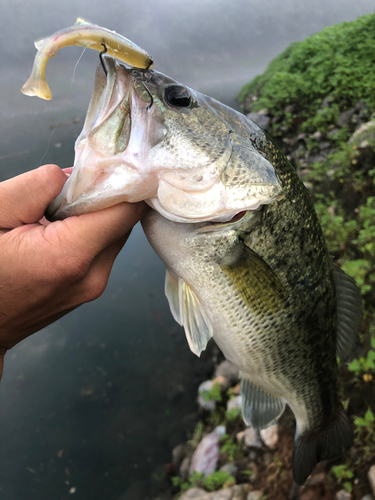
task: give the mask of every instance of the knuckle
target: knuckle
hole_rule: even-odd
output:
[[[55,260],[52,264],[52,268],[57,280],[64,284],[71,284],[76,283],[84,279],[88,272],[91,264],[91,260],[83,257],[72,256],[67,258],[59,258]]]
[[[102,295],[106,288],[108,280],[108,278],[105,274],[101,273],[96,273],[86,278],[84,285],[83,297],[85,302],[89,302],[94,300],[98,298]]]
[[[40,167],[37,169],[38,175],[40,175],[43,179],[52,180],[58,178],[62,178],[64,175],[60,167],[54,164],[47,164],[49,165],[44,165]]]
[[[51,190],[51,196],[55,197],[62,188],[66,181],[66,177],[64,173],[59,166],[52,164],[47,165],[40,166],[36,171],[36,175],[40,176],[40,184],[45,186],[45,189]]]

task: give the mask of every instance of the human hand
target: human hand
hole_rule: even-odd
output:
[[[82,304],[95,299],[101,295],[105,288],[115,259],[125,243],[133,226],[137,223],[146,210],[144,202],[133,204],[123,203],[100,211],[50,223],[42,218],[48,206],[60,192],[68,176],[56,165],[46,165],[37,169],[0,183],[0,378],[2,371],[2,359],[6,351],[28,336],[58,319]]]

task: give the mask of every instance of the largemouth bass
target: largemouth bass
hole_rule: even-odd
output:
[[[277,422],[288,403],[296,418],[293,466],[295,483],[303,484],[318,462],[337,457],[351,446],[353,438],[351,426],[339,400],[337,389],[337,356],[343,359],[350,353],[361,317],[361,298],[355,282],[332,264],[309,193],[286,158],[267,135],[251,120],[211,98],[195,91],[154,70],[129,69],[106,56],[107,77],[99,64],[97,71],[94,92],[83,130],[76,143],[75,167],[62,192],[49,208],[47,216],[53,220],[100,209],[122,201],[136,202],[144,199],[152,208],[142,223],[148,240],[167,267],[165,290],[173,316],[184,327],[191,350],[199,356],[212,336],[228,360],[239,366],[241,376],[242,411],[245,422],[258,430]]]
[[[96,50],[101,52],[106,51],[109,55],[113,56],[130,65],[141,68],[150,68],[153,64],[153,60],[146,52],[131,41],[113,31],[101,27],[90,22],[83,18],[79,17],[74,25],[59,31],[48,37],[37,40],[34,42],[38,52],[36,54],[31,74],[28,80],[26,81],[21,90],[25,94],[31,96],[36,96],[48,100],[52,99],[52,94],[45,77],[45,70],[48,60],[56,55],[57,51],[66,46],[76,45]]]

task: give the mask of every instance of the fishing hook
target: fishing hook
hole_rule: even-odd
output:
[[[107,77],[107,70],[103,60],[103,56],[106,52],[107,54],[107,48],[105,44],[103,43],[100,44],[104,47],[104,50],[99,53],[99,58],[104,72]]]
[[[154,102],[153,97],[149,90],[143,81],[142,82],[142,83],[149,96],[151,100],[151,102],[147,107],[146,109],[148,110],[152,107],[153,103]]]

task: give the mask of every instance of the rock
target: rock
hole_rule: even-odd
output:
[[[231,384],[229,379],[221,375],[218,375],[212,380],[213,384],[218,383],[220,386],[221,391],[224,392],[228,390]]]
[[[231,500],[243,500],[245,495],[248,490],[248,487],[249,486],[241,484],[243,485],[236,485],[231,488],[232,492],[232,495]]]
[[[354,109],[357,114],[358,112],[358,117],[359,121],[364,121],[368,119],[371,115],[371,109],[367,104],[365,101],[361,100],[359,101],[358,101]]]
[[[247,427],[244,432],[243,440],[245,445],[248,447],[262,448],[262,442],[259,437],[259,434],[251,427]]]
[[[179,500],[208,500],[212,498],[211,494],[209,494],[204,490],[200,488],[191,488],[193,489],[189,489],[186,493],[181,496]]]
[[[295,110],[295,105],[291,104],[291,105],[286,106],[284,110],[284,113],[293,113]]]
[[[331,104],[334,100],[332,95],[329,95],[325,97],[321,104],[319,109],[327,108],[331,106]]]
[[[221,467],[220,470],[220,471],[229,473],[231,476],[236,477],[238,472],[238,468],[233,462],[229,462]]]
[[[236,439],[238,443],[241,443],[243,441],[245,433],[245,431],[241,431],[236,434]]]
[[[339,127],[343,127],[349,124],[352,117],[354,113],[354,108],[351,108],[341,113],[337,119],[337,124]]]
[[[321,162],[325,160],[326,159],[326,155],[322,154],[312,154],[314,155],[309,155],[307,159],[307,163],[309,164],[313,164],[317,162]]]
[[[272,463],[273,459],[273,454],[269,452],[265,453],[264,452],[263,457],[264,464],[267,468]]]
[[[172,462],[175,466],[178,470],[183,460],[187,454],[187,446],[184,444],[178,444],[172,451]]]
[[[250,492],[247,497],[247,500],[260,500],[263,496],[263,491],[259,490],[255,490],[255,491]]]
[[[193,488],[189,490],[181,496],[179,500],[243,500],[246,490],[244,485],[237,485],[230,487],[222,489],[222,490],[210,493],[200,488]]]
[[[219,364],[215,371],[214,377],[221,376],[225,377],[229,380],[231,384],[234,384],[238,382],[239,378],[239,370],[236,365],[235,365],[227,360],[225,360]]]
[[[257,480],[259,475],[258,468],[257,464],[254,462],[250,462],[247,467],[247,470],[251,471],[251,474],[249,474],[248,479],[248,481],[252,484],[254,484]]]
[[[307,480],[305,484],[305,486],[314,486],[319,484],[323,482],[326,478],[326,474],[324,472],[310,476]]]
[[[259,127],[266,131],[270,128],[271,120],[267,115],[259,113],[249,113],[245,116],[259,125]]]
[[[240,384],[235,385],[232,389],[233,396],[234,395],[239,395],[240,393]]]
[[[354,133],[350,138],[348,142],[349,145],[360,147],[362,142],[367,141],[366,147],[369,145],[375,148],[375,121],[370,121],[363,124],[359,127],[357,129]]]
[[[190,466],[191,460],[189,457],[185,457],[182,461],[182,462],[179,469],[179,476],[184,479],[188,479],[189,475]]]
[[[339,130],[340,129],[334,128],[328,132],[327,135],[328,138],[332,139],[338,134]]]
[[[226,488],[214,493],[210,500],[232,500],[233,498],[233,493],[232,488]]]
[[[331,142],[327,141],[323,141],[319,143],[318,147],[321,153],[324,154],[328,154],[329,151],[331,147]]]
[[[335,500],[351,500],[352,498],[352,494],[347,491],[343,489],[339,491],[338,491],[335,496]]]
[[[198,388],[198,399],[197,399],[199,407],[205,410],[210,411],[214,410],[216,407],[216,401],[215,399],[211,399],[207,400],[204,396],[204,394],[209,392],[212,388],[214,384],[212,380],[208,380],[201,383]]]
[[[191,475],[195,471],[203,473],[206,477],[214,472],[219,458],[219,440],[226,430],[224,426],[218,426],[214,431],[204,437],[198,445],[192,457],[189,473]]]
[[[371,466],[368,473],[368,478],[372,489],[372,493],[375,497],[375,465]]]
[[[227,405],[227,411],[229,411],[233,409],[241,409],[242,403],[242,398],[240,394],[239,396],[237,396],[228,400]]]
[[[276,424],[260,431],[260,435],[264,443],[271,449],[275,449],[277,445],[279,436],[278,425]]]
[[[314,131],[313,137],[316,141],[320,142],[323,136],[323,135],[321,131],[316,131],[315,133]]]
[[[361,500],[373,500],[373,499],[372,495],[370,495],[368,494],[361,498]]]

